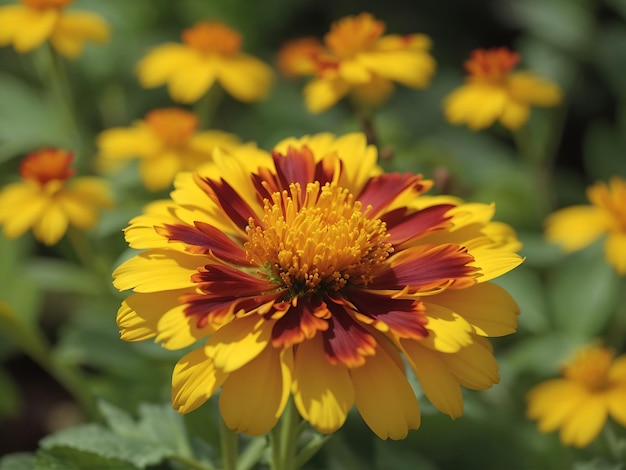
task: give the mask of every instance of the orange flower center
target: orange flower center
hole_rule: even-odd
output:
[[[73,0],[19,0],[24,4],[29,7],[38,9],[55,8],[60,9],[64,7],[73,2]]]
[[[42,186],[44,186],[51,181],[65,182],[75,174],[75,170],[70,167],[74,154],[60,149],[43,149],[29,154],[22,160],[20,167],[20,173],[23,180],[35,182]]]
[[[348,58],[352,57],[358,53],[371,49],[378,39],[383,33],[385,29],[385,25],[382,21],[376,20],[371,14],[363,13],[357,16],[347,17],[336,22],[331,26],[331,30],[326,34],[324,39],[327,46],[338,58]]]
[[[466,70],[469,75],[470,80],[496,82],[503,80],[517,64],[520,59],[519,54],[513,52],[508,49],[503,47],[494,49],[478,49],[473,51],[470,59],[466,61],[464,65]]]
[[[381,220],[368,218],[369,209],[361,212],[361,203],[355,200],[348,190],[339,187],[334,183],[328,183],[323,186],[318,182],[308,184],[303,193],[299,184],[291,184],[288,191],[273,193],[271,201],[265,199],[264,210],[265,214],[259,227],[251,218],[249,222],[248,240],[245,244],[247,257],[254,264],[266,267],[271,278],[289,289],[292,296],[313,294],[322,291],[338,291],[349,283],[364,286],[368,284],[375,268],[385,261],[392,252],[391,244],[386,242],[387,237],[386,226]]]
[[[603,390],[608,384],[609,371],[613,358],[613,354],[610,350],[599,347],[588,347],[578,352],[575,356],[563,369],[563,375],[567,378],[577,381],[581,383],[591,390]]]
[[[163,141],[168,144],[176,146],[184,144],[196,130],[198,125],[198,119],[195,114],[180,108],[168,108],[154,110],[148,113],[144,119],[149,126],[158,136]]]
[[[242,40],[241,35],[237,32],[223,24],[218,22],[199,22],[191,28],[184,30],[182,34],[182,39],[185,44],[198,51],[204,53],[215,53],[225,55],[233,55],[240,51]]]

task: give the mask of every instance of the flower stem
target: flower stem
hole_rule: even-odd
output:
[[[284,411],[279,424],[271,432],[272,459],[271,466],[271,470],[295,470],[299,467],[296,464],[297,447],[299,434],[299,424],[298,413],[292,400],[290,399]]]
[[[237,466],[238,446],[238,438],[236,432],[227,427],[223,419],[220,418],[220,442],[222,462],[222,466],[223,470],[236,470]]]
[[[169,460],[175,461],[184,464],[186,469],[193,470],[215,470],[215,468],[209,465],[201,463],[193,459],[178,455],[173,455],[168,457]]]

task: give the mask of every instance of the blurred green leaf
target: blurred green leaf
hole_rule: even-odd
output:
[[[56,447],[38,451],[33,467],[27,467],[36,470],[137,470],[145,467],[139,467],[123,460],[101,456],[94,452],[84,451],[69,447]]]
[[[43,291],[47,291],[73,293],[87,295],[95,295],[101,292],[101,280],[85,269],[73,263],[57,258],[33,257],[28,262],[24,268],[25,275],[34,282]]]
[[[20,399],[20,395],[14,382],[10,375],[8,375],[4,369],[0,367],[0,421],[3,417],[14,416],[19,408]]]
[[[11,454],[0,457],[0,470],[19,470],[34,469],[35,455],[30,453],[14,453],[16,454]]]
[[[571,255],[551,271],[547,279],[548,297],[550,302],[551,314],[555,327],[562,331],[584,338],[591,339],[596,335],[600,334],[612,315],[616,312],[619,293],[619,278],[610,264],[606,261],[603,251],[603,242],[599,241],[588,247]]]

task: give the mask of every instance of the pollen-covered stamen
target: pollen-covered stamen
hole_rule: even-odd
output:
[[[613,354],[610,350],[598,347],[589,347],[578,352],[572,361],[563,367],[563,375],[567,378],[572,379],[584,384],[591,390],[600,390],[609,385],[609,371],[613,358]]]
[[[198,126],[198,119],[195,114],[180,108],[153,109],[146,115],[145,120],[148,125],[155,134],[163,141],[171,145],[176,146],[186,143],[196,130]]]
[[[232,55],[238,53],[241,47],[242,39],[240,34],[222,23],[216,22],[199,22],[191,28],[184,30],[182,34],[182,39],[185,44],[198,51],[204,53],[215,53],[225,55]]]
[[[271,278],[285,286],[292,296],[313,294],[340,290],[348,284],[366,286],[370,281],[375,268],[384,262],[393,250],[391,244],[385,241],[388,236],[385,223],[375,218],[368,218],[370,210],[361,211],[361,202],[355,200],[348,190],[339,187],[334,183],[328,183],[323,186],[318,182],[308,184],[302,198],[300,184],[291,184],[288,191],[274,193],[271,200],[265,200],[264,209],[265,215],[259,225],[250,219],[248,231],[249,240],[245,244],[246,254],[251,263],[266,268]]]
[[[28,154],[20,164],[20,174],[23,180],[33,181],[37,183],[42,187],[51,181],[57,181],[62,183],[71,178],[75,173],[75,169],[71,168],[71,164],[74,156],[73,153],[60,149],[47,148]]]

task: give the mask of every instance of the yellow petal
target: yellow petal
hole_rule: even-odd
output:
[[[436,67],[435,61],[427,52],[416,49],[404,49],[406,50],[384,51],[376,51],[360,54],[358,58],[359,62],[363,64],[370,70],[387,79],[392,80],[412,88],[423,88],[428,85]]]
[[[242,53],[234,57],[221,59],[217,69],[218,79],[223,88],[230,94],[238,100],[247,103],[257,101],[266,97],[273,82],[274,75],[272,69],[260,60]]]
[[[529,72],[517,72],[509,76],[508,81],[508,87],[511,95],[517,102],[526,103],[536,106],[554,106],[560,104],[562,97],[562,93],[558,85],[550,81],[537,76]]]
[[[128,128],[117,127],[106,130],[99,134],[96,142],[99,149],[100,158],[117,159],[126,159],[140,157],[149,157],[157,153],[161,148],[163,144],[159,141],[154,133],[146,126],[142,124],[136,124],[135,126]]]
[[[78,57],[82,52],[85,41],[90,41],[102,44],[108,40],[110,33],[110,29],[107,23],[99,15],[87,12],[66,12],[61,15],[51,38],[52,45],[62,54],[68,57],[73,58]]]
[[[155,229],[156,226],[162,226],[166,224],[179,223],[181,222],[171,214],[171,210],[173,202],[169,200],[156,200],[144,207],[142,214],[134,218],[130,222],[130,226],[124,230],[125,239],[131,248],[139,249],[160,248],[176,249],[176,244],[169,243],[168,239],[158,234]]]
[[[217,69],[215,63],[200,55],[190,55],[188,59],[175,70],[173,70],[167,82],[169,94],[173,99],[182,103],[192,103],[196,101],[212,87],[216,78]]]
[[[345,421],[348,413],[354,403],[355,392],[347,369],[341,365],[332,365],[325,358],[320,335],[299,345],[294,357],[293,388],[294,401],[302,417],[308,421],[314,428],[323,433],[332,433],[341,427]]]
[[[4,187],[0,193],[0,223],[4,225],[3,234],[8,238],[17,238],[35,224],[50,202],[49,198],[39,190],[39,188],[35,185],[20,182],[10,184]]]
[[[351,95],[356,101],[369,106],[379,106],[388,100],[395,88],[392,82],[388,79],[376,76],[373,76],[371,80],[368,82],[361,84],[354,85],[351,91]]]
[[[420,424],[420,412],[418,403],[414,393],[403,372],[383,348],[379,346],[374,356],[368,356],[365,365],[350,370],[355,391],[355,404],[366,423],[380,439],[404,439],[407,435],[409,430],[418,428]]]
[[[349,86],[345,81],[338,78],[329,79],[319,78],[311,81],[304,87],[304,92],[307,109],[312,113],[316,114],[324,111],[331,107],[347,94],[349,90]]]
[[[362,84],[366,83],[372,79],[372,74],[364,65],[354,60],[344,60],[339,63],[338,75],[347,82],[351,84]]]
[[[492,125],[501,115],[508,99],[506,91],[500,87],[486,84],[470,83],[460,87],[447,96],[444,102],[444,110],[447,120],[453,124],[466,124],[473,130],[478,130],[486,128]]]
[[[273,428],[281,415],[289,397],[291,382],[291,377],[288,365],[283,362],[279,350],[269,346],[251,362],[230,374],[224,384],[220,396],[219,405],[224,421],[229,428],[251,435],[263,435]]]
[[[272,324],[257,314],[253,314],[248,316],[235,319],[228,323],[211,336],[205,347],[206,354],[213,359],[216,367],[227,373],[239,369],[257,357],[269,345]]]
[[[479,269],[480,276],[475,279],[480,283],[488,282],[510,271],[521,264],[525,260],[521,256],[505,247],[492,246],[491,244],[486,244],[476,248],[470,248],[469,253],[473,256],[475,260],[467,265],[473,266]],[[489,243],[492,241],[484,239]]]
[[[553,213],[546,220],[546,224],[545,235],[548,241],[558,243],[567,251],[574,251],[589,245],[609,229],[611,221],[608,215],[602,210],[590,205],[578,205],[564,208]]]
[[[478,390],[486,389],[499,382],[498,365],[489,346],[485,344],[486,340],[479,337],[474,337],[474,342],[470,345],[463,348],[456,353],[452,354],[440,354],[447,369],[454,375],[461,385],[468,388]]]
[[[0,45],[3,46],[8,45],[12,43],[16,34],[21,30],[28,27],[28,8],[21,5],[7,5],[5,6],[0,6]]]
[[[446,354],[437,352],[422,346],[417,341],[401,340],[407,358],[419,381],[422,389],[430,402],[439,410],[454,419],[462,415],[464,406],[462,392],[458,381],[446,365],[443,358]]]
[[[429,331],[428,336],[421,342],[427,346],[442,352],[451,353],[457,352],[462,348],[471,344],[473,340],[471,335],[472,329],[471,325],[463,318],[453,311],[436,304],[424,302],[428,319],[426,327]]]
[[[528,121],[530,113],[530,107],[522,103],[512,100],[508,100],[499,119],[504,126],[511,130],[517,130]]]
[[[527,397],[528,404],[527,411],[528,418],[539,420],[539,430],[544,433],[552,432],[561,426],[564,422],[588,397],[588,393],[579,383],[564,379],[552,379],[537,385],[528,392]]]
[[[607,398],[610,416],[622,426],[626,428],[626,384],[622,384],[613,387],[607,391]]]
[[[171,250],[160,250],[156,249],[141,253],[121,264],[113,273],[114,280],[113,284],[120,291],[132,289],[138,292],[156,292],[194,287],[196,283],[191,280],[191,276],[197,272],[197,268],[206,264],[206,259],[202,256],[197,256]]]
[[[519,313],[519,308],[511,296],[501,287],[492,283],[482,283],[463,289],[449,289],[428,299],[432,303],[442,306],[458,314],[470,323],[476,333],[483,336],[503,336],[515,332]]]
[[[38,9],[28,8],[24,13],[21,26],[15,33],[13,43],[16,50],[21,53],[27,52],[37,47],[50,37],[59,18],[60,12],[54,8]]]
[[[563,423],[560,434],[563,444],[568,445],[573,445],[577,447],[586,447],[599,434],[606,421],[608,406],[606,398],[601,394],[589,394],[584,401],[580,403],[578,407],[572,411],[568,418]]]
[[[610,232],[607,238],[604,246],[606,259],[616,270],[621,275],[626,275],[626,232]]]
[[[160,86],[164,84],[169,80],[173,73],[182,68],[195,59],[196,55],[193,51],[183,45],[174,43],[166,43],[152,49],[141,59],[137,65],[136,70],[141,85],[146,88],[152,88]]]
[[[208,400],[217,390],[222,384],[226,378],[226,374],[215,368],[211,359],[204,355],[204,350],[200,348],[189,353],[182,358],[174,367],[172,378],[172,405],[179,413],[184,414],[192,411],[200,406]]]
[[[626,354],[618,357],[614,360],[610,368],[609,373],[609,379],[614,382],[619,382],[626,383]]]
[[[58,204],[54,203],[48,205],[46,209],[41,215],[38,221],[34,224],[33,231],[36,238],[47,245],[54,245],[61,239],[67,230],[69,222],[67,215],[63,211],[61,207]]]
[[[227,132],[212,130],[197,133],[190,138],[188,145],[193,151],[204,153],[210,155],[217,146],[228,151],[241,144],[240,143],[239,138],[235,135]]]
[[[167,151],[158,154],[149,159],[142,160],[139,167],[141,179],[147,189],[151,191],[156,191],[166,189],[171,186],[175,176],[181,168],[180,155],[172,151]]]

